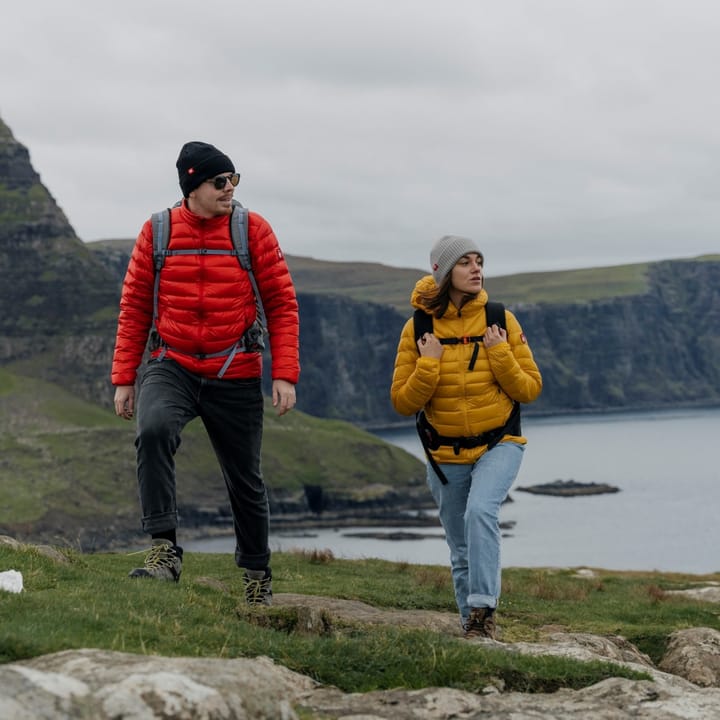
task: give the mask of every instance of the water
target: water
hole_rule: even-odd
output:
[[[713,452],[720,423],[720,409],[686,411],[525,419],[522,426],[528,441],[521,470],[511,494],[513,501],[502,506],[501,521],[516,523],[503,539],[502,556],[503,567],[600,567],[610,569],[708,573],[720,571],[720,472]],[[395,528],[349,528],[309,531],[305,536],[271,535],[272,550],[307,549],[330,549],[337,558],[374,558],[449,566],[447,547],[439,527],[401,528],[402,531],[435,536],[418,540],[397,541],[359,538],[348,535],[362,531],[389,532]],[[516,487],[548,482],[558,479],[573,479],[580,482],[608,483],[621,488],[619,493],[580,497],[541,496],[518,491]],[[423,453],[414,429],[385,431],[378,435],[422,459]],[[234,552],[233,538],[218,538],[185,543],[186,549],[207,552]]]

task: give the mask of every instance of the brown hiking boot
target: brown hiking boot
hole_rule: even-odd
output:
[[[465,639],[480,638],[496,639],[496,624],[493,608],[471,608],[470,614],[466,623],[464,635]]]

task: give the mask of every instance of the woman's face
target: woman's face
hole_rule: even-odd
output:
[[[484,277],[483,270],[483,257],[477,253],[468,253],[460,258],[451,271],[451,287],[458,292],[464,295],[476,295],[482,290]]]

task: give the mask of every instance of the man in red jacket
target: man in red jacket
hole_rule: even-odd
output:
[[[115,414],[130,420],[137,410],[137,472],[143,529],[153,540],[142,567],[132,570],[129,577],[179,581],[183,552],[177,543],[176,530],[178,524],[174,457],[186,423],[200,416],[216,452],[227,487],[236,535],[235,563],[244,570],[245,599],[252,604],[271,604],[272,594],[268,524],[268,498],[260,467],[263,422],[262,367],[261,346],[247,333],[257,329],[258,309],[251,279],[234,254],[230,226],[234,189],[240,179],[230,158],[212,145],[195,141],[184,144],[176,164],[184,200],[170,212],[169,250],[155,291],[152,221],[145,222],[134,247],[123,284],[112,372]],[[299,369],[299,331],[297,298],[286,262],[270,225],[259,214],[248,212],[248,239],[252,269],[266,318],[272,361],[272,403],[281,416],[294,407]],[[155,341],[140,380],[136,404],[135,385],[151,327]]]

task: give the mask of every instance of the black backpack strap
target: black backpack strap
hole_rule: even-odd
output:
[[[504,303],[487,301],[486,306],[486,325],[489,327],[493,325],[497,325],[503,329],[507,330],[506,321],[505,308]]]
[[[414,334],[416,343],[425,333],[433,333],[433,316],[419,308],[415,310],[413,317],[414,327]]]
[[[447,478],[430,452],[430,445],[434,444],[432,437],[434,429],[428,422],[425,416],[424,410],[420,410],[416,415],[416,429],[427,459],[440,481],[445,486],[448,482]],[[435,449],[440,446],[435,445]]]

